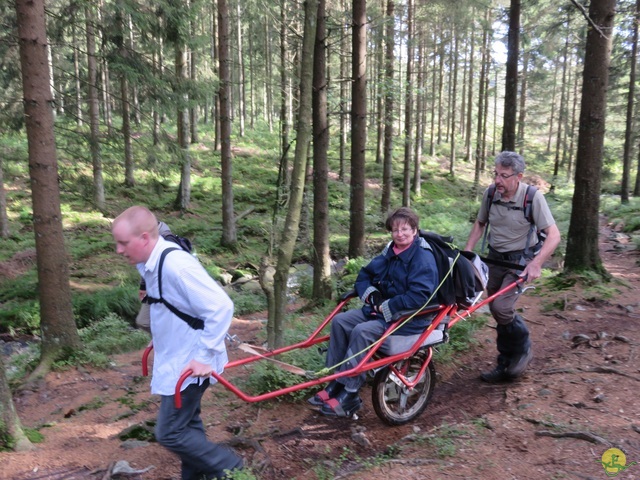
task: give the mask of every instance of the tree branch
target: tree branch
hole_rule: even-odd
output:
[[[577,0],[571,0],[571,4],[572,3],[577,7],[588,22],[602,37],[607,38],[608,38],[600,28],[593,21],[590,17],[588,13],[582,5],[577,2]]]

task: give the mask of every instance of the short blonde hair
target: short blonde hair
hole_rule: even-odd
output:
[[[158,238],[158,221],[154,214],[147,208],[143,206],[132,206],[124,211],[114,220],[112,228],[120,222],[126,222],[132,234],[136,235],[140,235],[147,232],[152,239]]]

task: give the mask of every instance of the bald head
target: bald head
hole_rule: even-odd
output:
[[[158,224],[155,216],[148,208],[141,206],[133,206],[121,213],[114,221],[112,225],[112,232],[116,245],[116,249],[117,253],[124,256],[132,264],[143,263],[147,261],[158,240]]]

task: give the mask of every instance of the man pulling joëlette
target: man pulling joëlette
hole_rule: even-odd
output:
[[[222,373],[228,359],[224,340],[233,316],[233,303],[225,292],[208,274],[197,259],[184,250],[177,249],[166,256],[162,269],[162,297],[179,310],[203,320],[204,328],[197,331],[161,303],[151,305],[151,331],[154,348],[154,359],[151,392],[162,396],[155,433],[159,443],[179,456],[182,462],[182,479],[224,479],[227,471],[242,468],[242,459],[232,451],[207,439],[200,415],[202,395],[210,383],[211,372]],[[159,262],[162,252],[176,246],[159,235],[157,218],[145,207],[135,206],[126,210],[114,220],[112,227],[117,253],[125,257],[131,265],[135,265],[145,281],[148,296],[159,298],[158,275]],[[176,409],[174,405],[174,389],[181,375],[188,370],[193,370],[191,377],[184,382],[182,389],[182,408]]]
[[[540,277],[543,264],[553,253],[560,242],[560,233],[543,194],[536,190],[531,203],[533,222],[528,221],[523,211],[527,186],[522,180],[525,167],[524,158],[515,152],[503,151],[496,157],[494,174],[495,192],[489,203],[489,189],[485,190],[479,211],[464,250],[471,251],[482,236],[485,229],[490,225],[488,236],[489,244],[489,279],[486,292],[491,295],[517,280],[519,276],[530,282]],[[497,323],[497,366],[491,371],[482,373],[481,379],[491,383],[511,380],[523,374],[533,357],[529,332],[523,318],[515,312],[515,304],[519,296],[518,292],[511,292],[498,297],[490,303],[490,310]],[[508,265],[513,264],[523,267],[521,272]],[[540,246],[539,242],[543,236],[547,238]]]

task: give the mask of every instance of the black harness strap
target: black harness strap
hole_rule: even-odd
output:
[[[181,311],[164,299],[162,295],[162,269],[166,255],[171,252],[177,250],[182,250],[178,248],[168,248],[162,252],[159,262],[158,271],[158,286],[160,298],[156,298],[146,295],[146,302],[150,304],[162,303],[167,308],[175,315],[187,323],[192,328],[196,330],[204,330],[204,321],[198,318]]]
[[[524,270],[526,266],[516,264],[509,262],[499,260],[485,257],[480,257],[483,262],[487,263],[512,269],[517,270]]]

